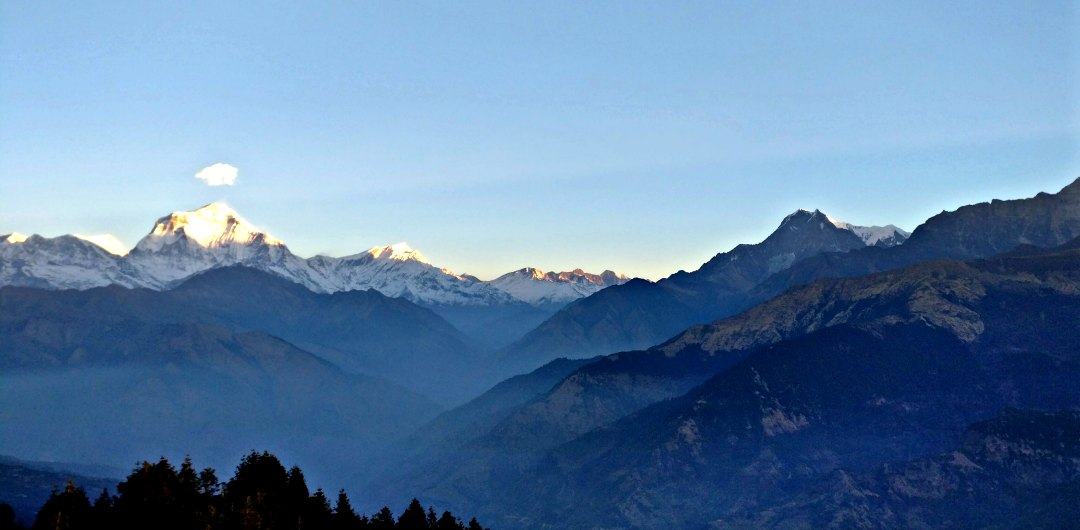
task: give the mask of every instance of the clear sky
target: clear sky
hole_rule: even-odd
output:
[[[896,224],[909,230],[933,214],[967,203],[1056,191],[1080,174],[1080,6],[1077,1],[877,2],[252,2],[27,2],[0,0],[0,233],[113,233],[132,246],[161,215],[222,199],[302,256],[351,254],[375,245],[406,241],[441,266],[487,278],[527,265],[549,270],[609,268],[653,279],[699,264],[738,243],[759,241],[795,208],[817,209],[855,224]],[[216,162],[240,169],[233,186],[210,186],[193,175]]]

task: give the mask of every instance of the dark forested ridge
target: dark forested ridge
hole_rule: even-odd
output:
[[[504,528],[673,528],[771,526],[784,509],[786,524],[818,516],[815,492],[829,476],[850,476],[880,467],[888,480],[857,476],[898,500],[874,505],[884,511],[863,519],[867,527],[902,527],[907,515],[930,523],[947,521],[950,502],[915,503],[914,496],[942,493],[975,514],[992,504],[987,497],[932,491],[925,484],[902,492],[907,475],[895,475],[889,465],[937,466],[935,457],[961,445],[964,432],[1010,408],[1026,410],[1033,429],[1009,434],[1018,448],[1068,426],[1080,406],[1080,240],[1055,249],[1029,249],[985,260],[932,262],[864,277],[822,280],[791,291],[738,316],[693,329],[649,351],[614,354],[575,369],[544,394],[502,413],[491,428],[477,432],[445,453],[398,483],[386,476],[380,484],[397,484],[397,495],[418,488],[435,501],[461,506]],[[1051,510],[1080,477],[1075,466],[1040,475],[1045,467],[1073,462],[1067,446],[1033,460],[1031,474],[1006,475],[1011,457],[979,478],[1011,488],[1030,475],[1031,492],[999,495],[1001,502],[1024,502],[1030,509],[1004,510],[1002,524],[1018,524],[1033,511]],[[1022,424],[1014,414],[998,425],[1005,431]],[[1040,421],[1042,412],[1059,413],[1058,420]],[[885,522],[888,509],[897,517]]]
[[[301,468],[294,466],[287,470],[275,455],[253,451],[242,459],[231,479],[222,483],[213,468],[196,469],[189,457],[177,468],[163,457],[156,464],[145,461],[117,485],[115,495],[105,489],[91,499],[84,488],[69,479],[64,490],[54,490],[38,511],[31,526],[32,530],[96,530],[101,529],[220,530],[484,530],[474,517],[467,524],[447,510],[438,515],[433,506],[426,509],[415,498],[397,518],[388,506],[369,516],[356,513],[344,489],[337,492],[333,501],[320,489],[310,491]],[[0,504],[0,530],[19,527],[10,504]]]

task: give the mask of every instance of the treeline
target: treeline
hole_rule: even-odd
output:
[[[106,489],[92,503],[83,490],[70,482],[63,491],[54,491],[39,511],[31,528],[35,530],[159,529],[167,530],[484,530],[474,517],[467,525],[447,510],[440,517],[430,506],[426,511],[415,498],[397,519],[387,506],[369,517],[355,513],[344,490],[339,491],[333,507],[322,489],[310,492],[300,468],[295,466],[287,470],[275,456],[267,452],[259,453],[253,451],[242,459],[232,479],[222,484],[211,467],[197,472],[189,457],[177,469],[164,458],[155,463],[144,462],[117,486],[117,495],[110,495]]]

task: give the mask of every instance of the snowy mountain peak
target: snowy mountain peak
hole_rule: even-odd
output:
[[[114,236],[110,234],[84,235],[77,234],[72,234],[77,238],[95,244],[111,254],[118,256],[123,256],[127,254],[129,250],[127,246]]]
[[[379,246],[371,248],[367,251],[374,259],[381,260],[407,261],[411,260],[420,262],[426,264],[431,264],[420,252],[413,249],[405,242],[401,242],[391,245]]]
[[[5,235],[0,236],[0,241],[10,244],[16,244],[25,242],[29,236],[17,232],[13,232],[13,233]]]
[[[143,251],[154,252],[182,238],[189,240],[204,248],[214,248],[236,244],[245,245],[259,241],[267,245],[280,246],[285,243],[258,230],[224,203],[215,202],[192,211],[178,211],[158,220],[150,234],[141,240],[136,248]]]
[[[877,246],[888,247],[900,245],[910,236],[910,233],[891,224],[883,226],[858,226],[826,216],[830,223],[838,228],[848,230],[856,234],[865,242],[867,246]]]
[[[600,275],[588,273],[579,268],[566,272],[545,272],[535,267],[526,267],[503,275],[489,282],[493,286],[509,294],[516,299],[535,305],[548,304],[562,304],[591,294],[605,287],[624,283],[630,279],[626,276],[606,270]]]

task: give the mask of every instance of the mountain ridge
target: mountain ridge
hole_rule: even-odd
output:
[[[400,297],[428,306],[494,306],[523,303],[549,308],[596,291],[580,285],[608,285],[620,281],[619,275],[608,274],[594,275],[578,270],[542,280],[575,286],[569,289],[560,289],[548,296],[516,297],[491,283],[435,266],[419,252],[402,243],[374,247],[362,252],[342,257],[319,255],[304,259],[294,255],[282,241],[258,229],[225,203],[214,202],[191,211],[176,211],[159,218],[148,233],[129,251],[112,235],[72,236],[106,251],[107,255],[96,256],[92,261],[75,261],[65,270],[56,266],[70,257],[62,250],[71,236],[48,238],[12,233],[0,237],[0,284],[82,289],[110,284],[165,289],[196,273],[221,266],[244,265],[285,277],[317,292],[376,289],[389,296]],[[93,253],[89,246],[78,251],[84,254]]]

